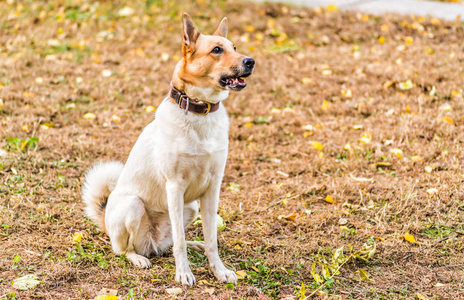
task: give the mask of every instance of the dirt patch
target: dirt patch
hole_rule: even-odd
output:
[[[249,87],[224,101],[231,119],[229,156],[221,196],[220,213],[227,222],[227,229],[219,233],[220,255],[232,269],[247,271],[248,277],[232,290],[214,280],[202,253],[189,253],[193,271],[200,284],[183,290],[179,298],[228,298],[265,299],[271,297],[297,298],[301,283],[307,284],[307,294],[316,286],[310,271],[313,256],[319,252],[329,255],[340,246],[360,247],[365,243],[377,243],[377,252],[369,262],[354,260],[345,265],[333,282],[322,290],[326,293],[352,299],[413,299],[419,293],[431,299],[464,298],[463,238],[464,224],[464,137],[463,88],[464,84],[463,23],[424,18],[394,16],[376,17],[347,12],[331,12],[279,5],[227,2],[148,1],[144,4],[76,1],[20,2],[0,3],[0,96],[3,104],[0,113],[0,211],[1,218],[0,255],[0,298],[35,299],[93,299],[102,288],[117,289],[121,298],[166,298],[165,288],[176,287],[172,253],[152,258],[153,269],[140,271],[123,258],[113,255],[107,236],[83,216],[80,192],[85,171],[95,162],[109,160],[124,161],[141,130],[153,119],[150,106],[156,107],[167,93],[173,68],[180,54],[181,12],[188,11],[204,33],[212,33],[223,16],[230,18],[230,36],[240,52],[250,54],[257,62],[255,74],[247,81]],[[10,285],[13,279],[33,272],[44,282],[29,291],[17,291]],[[356,270],[365,269],[374,282],[360,281]],[[199,226],[188,229],[189,238],[202,237]],[[411,233],[420,244],[404,241],[404,234]],[[84,234],[80,243],[72,243],[75,232]],[[333,197],[333,204],[326,201],[327,196]]]

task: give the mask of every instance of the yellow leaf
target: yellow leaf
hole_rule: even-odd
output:
[[[381,31],[385,32],[389,30],[389,26],[385,24],[384,23],[381,27]]]
[[[121,119],[120,117],[116,115],[112,115],[112,120],[113,122],[118,124],[121,123]]]
[[[426,53],[430,55],[434,54],[435,53],[434,49],[429,46],[427,46],[426,49]]]
[[[392,149],[389,151],[397,157],[401,159],[403,157],[403,153],[401,149],[400,149],[394,148],[396,149]]]
[[[326,8],[325,10],[327,13],[336,12],[340,9],[334,4],[329,4]]]
[[[165,290],[167,294],[171,296],[175,296],[180,294],[184,291],[180,288],[168,288]]]
[[[363,129],[363,125],[357,124],[358,125],[353,125],[353,129],[356,130],[358,130]]]
[[[438,287],[442,287],[447,285],[442,283],[441,283],[437,283],[433,286]]]
[[[22,125],[21,128],[22,130],[28,133],[30,132],[30,130],[28,126],[29,125]]]
[[[412,243],[418,243],[415,240],[414,236],[408,233],[407,232],[404,236],[404,239],[409,242]]]
[[[278,114],[282,112],[282,110],[278,108],[274,107],[271,109],[271,113],[273,113]]]
[[[366,143],[366,144],[371,142],[372,140],[372,138],[370,134],[368,133],[364,133],[359,141],[362,143]]]
[[[316,270],[315,266],[315,262],[313,262],[312,265],[311,273],[314,279],[317,283],[322,283],[323,281],[317,273]]]
[[[423,162],[424,160],[421,156],[417,155],[413,156],[412,155],[411,159],[413,162],[417,162],[421,161]]]
[[[408,79],[408,80],[399,83],[398,86],[401,90],[409,90],[409,89],[413,88],[414,85],[411,80]]]
[[[321,70],[323,71],[321,72],[323,76],[328,76],[333,74],[333,71],[330,69],[323,69],[325,70]]]
[[[432,197],[438,193],[438,189],[434,188],[429,188],[431,189],[427,189],[427,191],[426,191],[429,196]]]
[[[292,214],[284,215],[279,215],[278,218],[279,220],[284,219],[291,221],[295,221],[298,215],[296,214],[298,213],[290,213]]]
[[[80,232],[75,232],[73,236],[73,242],[78,243],[80,243],[82,238],[82,233]]]
[[[329,195],[327,195],[325,199],[325,201],[329,203],[334,204],[334,202],[333,198]]]
[[[29,98],[34,96],[35,95],[31,92],[23,92],[23,96],[26,98]]]
[[[431,173],[433,171],[433,167],[431,166],[427,166],[426,165],[425,170],[427,173]]]
[[[0,99],[0,110],[2,110],[4,105],[4,103],[2,99]]]
[[[349,151],[351,150],[351,145],[349,144],[347,144],[344,146],[344,150]]]
[[[260,271],[257,267],[253,266],[251,266],[252,269],[259,273]]]
[[[89,112],[85,114],[84,117],[86,119],[95,119],[96,117],[96,115],[92,113]]]
[[[242,250],[243,248],[238,244],[234,246],[234,249],[238,250]]]
[[[440,24],[440,19],[436,18],[433,18],[430,20],[431,24],[436,25]]]
[[[417,293],[416,295],[418,299],[422,300],[426,300],[425,296],[420,293]]]
[[[299,293],[300,291],[300,295],[299,300],[305,300],[306,298],[306,294],[305,296],[306,291],[304,283],[302,283],[301,287]]]
[[[308,124],[306,125],[304,125],[303,128],[304,130],[308,130],[309,131],[314,130],[314,127],[312,125]]]
[[[412,36],[407,36],[405,39],[405,43],[409,45],[410,45],[412,44],[414,40]]]
[[[367,15],[363,14],[361,18],[361,21],[365,22],[369,21],[369,17]]]
[[[378,43],[380,44],[384,44],[386,40],[385,41],[385,37],[381,36],[378,38]]]
[[[373,282],[374,280],[370,278],[369,277],[366,271],[361,269],[355,272],[358,273],[361,278],[361,281],[366,281]]]
[[[330,108],[330,103],[325,99],[322,104],[321,107],[322,110],[326,110]]]
[[[254,27],[250,25],[249,25],[245,27],[246,31],[250,32],[254,32],[255,31],[255,27]]]
[[[454,124],[454,123],[453,119],[447,117],[443,117],[443,120],[448,123],[450,124]]]
[[[342,95],[347,98],[352,98],[352,93],[351,89],[347,89],[347,90],[342,89],[341,92]]]
[[[325,147],[320,143],[316,141],[311,141],[311,144],[314,149],[321,150]]]
[[[252,124],[254,123],[248,122],[243,125],[247,127],[251,127],[254,125]]]
[[[94,300],[119,300],[119,297],[114,295],[99,295],[94,298]]]
[[[310,84],[312,81],[312,79],[308,77],[303,77],[301,80],[303,84]]]
[[[307,131],[303,133],[303,137],[306,138],[313,135],[314,133],[311,131]]]
[[[155,107],[151,105],[150,105],[146,107],[145,110],[147,113],[154,113],[152,112],[156,111],[156,107]]]
[[[368,178],[358,177],[354,177],[351,173],[350,176],[353,180],[360,182],[372,182],[375,180],[372,178]]]
[[[172,58],[174,61],[179,61],[181,58],[181,56],[180,56],[176,54],[177,55],[173,55]]]
[[[399,65],[402,64],[402,58],[400,57],[396,59],[395,62],[395,63]]]
[[[248,274],[244,271],[237,271],[234,273],[236,273],[238,281],[239,280],[243,280],[247,275]]]
[[[37,77],[35,80],[36,83],[38,84],[42,84],[43,82],[43,78],[41,77]]]

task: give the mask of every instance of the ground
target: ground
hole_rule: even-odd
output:
[[[352,12],[339,12],[335,6],[317,10],[283,5],[214,1],[147,1],[139,4],[121,1],[9,1],[0,3],[0,224],[0,299],[93,299],[102,288],[116,289],[120,299],[169,298],[166,289],[180,287],[174,281],[174,260],[171,252],[152,258],[153,268],[144,271],[112,253],[108,237],[84,216],[80,193],[85,173],[96,161],[125,160],[142,129],[153,119],[153,111],[167,94],[174,65],[180,57],[181,12],[189,12],[202,32],[211,34],[224,16],[229,17],[229,36],[239,51],[256,59],[256,69],[243,92],[233,94],[224,102],[230,117],[230,150],[222,188],[219,213],[226,221],[226,229],[219,232],[220,255],[230,268],[247,273],[235,287],[215,281],[203,254],[191,251],[189,257],[198,285],[183,288],[178,298],[244,299],[299,298],[303,282],[308,296],[347,299],[464,299],[464,162],[463,23],[394,15],[375,17]],[[347,257],[350,244],[357,251],[364,245],[377,248],[367,261],[353,258],[340,267],[340,274],[317,283],[311,273],[313,260],[330,259],[333,252],[343,246]],[[13,279],[35,273],[42,282],[33,289],[19,291],[12,286]],[[196,225],[188,229],[188,239],[202,238],[201,227]],[[360,280],[363,269],[371,280]],[[318,262],[316,272],[323,275]]]

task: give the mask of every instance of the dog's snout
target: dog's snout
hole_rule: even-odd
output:
[[[248,69],[252,69],[254,67],[255,63],[254,59],[250,58],[245,58],[243,61],[244,66]]]

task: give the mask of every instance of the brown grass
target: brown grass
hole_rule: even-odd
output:
[[[377,242],[377,252],[370,262],[350,261],[325,292],[346,299],[415,299],[418,292],[430,299],[464,299],[464,183],[464,121],[462,89],[464,85],[463,24],[421,18],[393,16],[375,17],[347,12],[328,13],[296,7],[235,2],[203,3],[156,1],[149,9],[144,4],[77,1],[0,3],[0,95],[4,104],[0,114],[0,213],[2,226],[0,240],[0,298],[35,299],[91,299],[103,288],[117,289],[121,298],[168,298],[164,289],[175,286],[172,254],[153,258],[153,269],[139,270],[122,258],[113,256],[107,236],[83,216],[80,190],[84,174],[93,163],[103,160],[125,160],[139,133],[153,118],[144,108],[158,105],[167,92],[176,57],[180,52],[180,13],[188,10],[203,32],[212,33],[223,16],[230,18],[230,37],[240,51],[254,57],[258,65],[244,92],[233,94],[225,103],[230,116],[230,151],[221,196],[220,213],[227,222],[227,230],[219,232],[220,254],[228,265],[237,270],[246,270],[250,275],[231,291],[213,279],[203,255],[194,253],[189,256],[196,279],[205,281],[190,288],[184,287],[180,298],[230,298],[261,299],[297,295],[302,281],[310,291],[313,279],[310,273],[312,255],[320,251],[328,255],[336,248],[349,244],[358,249],[369,239]],[[30,273],[38,274],[43,283],[29,291],[14,291],[11,280]],[[17,151],[6,138],[27,139],[38,136],[38,146]],[[133,16],[119,17],[117,12],[127,4],[136,10]],[[365,269],[375,283],[361,282],[355,270]],[[74,232],[84,233],[81,245],[71,242]],[[200,227],[189,228],[189,238],[201,237]],[[411,79],[413,88],[401,91],[398,83]],[[421,245],[404,241],[405,233],[412,234]],[[259,264],[265,265],[269,272],[252,273]],[[314,149],[310,141],[318,141],[325,147],[321,151]],[[298,213],[294,222],[277,216]],[[370,135],[371,143],[359,142],[363,134]],[[402,159],[395,156],[390,149],[402,149]],[[86,112],[95,113],[97,119],[84,119]],[[112,77],[102,77],[102,70],[113,71]],[[327,194],[334,198],[335,204],[324,202]],[[434,187],[438,191],[430,197],[426,191]],[[308,85],[301,82],[304,77],[313,79]],[[349,231],[340,228],[345,218]],[[322,110],[324,98],[331,107]],[[309,131],[302,127],[309,124],[316,129]],[[385,44],[379,44],[379,36],[385,37]],[[370,178],[368,183],[353,178]],[[341,92],[350,89],[351,98]],[[429,173],[425,171],[426,165],[434,169]],[[20,254],[19,264],[12,260]]]

